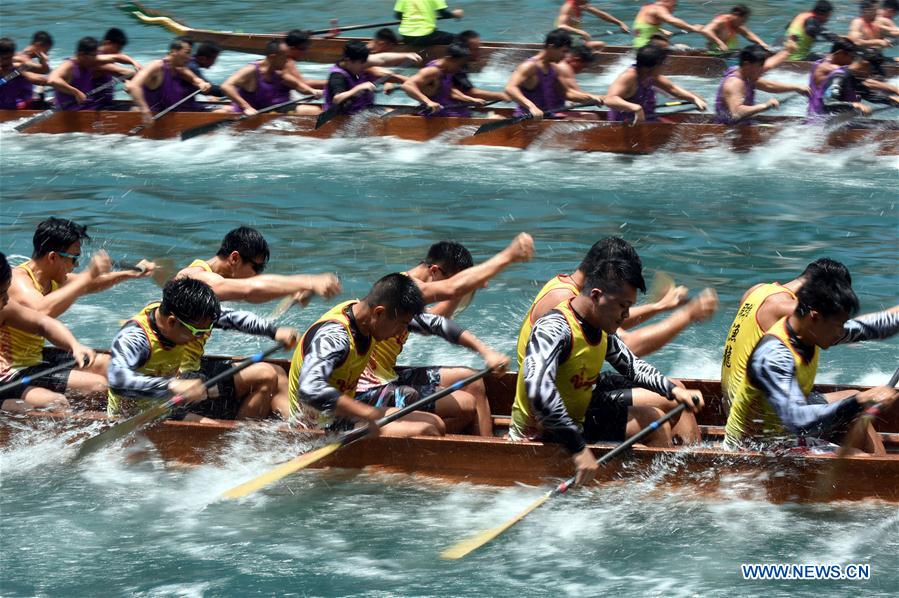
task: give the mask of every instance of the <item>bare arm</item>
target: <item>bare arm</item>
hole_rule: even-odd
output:
[[[38,335],[50,341],[56,347],[73,352],[81,345],[66,326],[53,317],[22,304],[10,302],[3,311],[5,323],[16,328],[28,333]]]
[[[758,114],[778,105],[780,105],[776,99],[767,100],[767,102],[755,104],[746,104],[745,99],[743,83],[740,79],[733,77],[725,81],[723,92],[724,98],[724,102],[732,118],[736,120],[742,120]]]
[[[543,112],[525,96],[520,87],[531,77],[534,76],[537,66],[534,61],[528,61],[518,66],[513,73],[508,82],[505,88],[505,93],[515,102],[523,106],[536,118],[541,119]]]
[[[756,34],[746,26],[742,26],[738,28],[738,32],[746,39],[761,46],[767,50],[770,50],[769,46]]]
[[[666,77],[660,75],[657,79],[656,84],[658,88],[668,94],[694,103],[700,110],[704,111],[708,108],[706,102],[699,96],[687,90],[676,85]]]
[[[381,52],[382,53],[371,54],[367,60],[366,67],[377,67],[400,66],[407,64],[414,65],[422,63],[422,58],[419,54],[415,53]]]
[[[132,97],[135,103],[143,114],[150,114],[151,112],[144,95],[143,88],[146,85],[151,88],[150,83],[158,81],[163,64],[162,60],[157,60],[152,62],[145,68],[141,70],[126,84],[125,89]]]
[[[305,275],[306,274],[291,275],[263,274],[244,279],[231,279],[207,272],[190,273],[190,277],[208,283],[221,301],[243,301],[251,303],[260,303],[303,292],[310,292],[327,297],[332,297],[340,293],[340,284],[335,275],[329,274]]]
[[[699,32],[710,41],[723,51],[727,51],[728,49],[727,45],[718,35],[718,31],[722,23],[717,18],[701,28]]]
[[[427,85],[435,79],[439,71],[436,67],[426,67],[407,79],[402,85],[402,89],[410,97],[427,106],[433,110],[439,110],[441,105],[425,95],[421,89],[421,86]]]
[[[62,314],[81,296],[90,293],[90,287],[96,280],[109,271],[110,261],[105,252],[101,251],[93,256],[89,268],[79,274],[70,276],[66,283],[46,295],[42,295],[38,290],[34,288],[30,280],[19,276],[14,276],[9,291],[10,300],[54,318]]]
[[[633,96],[636,91],[637,85],[637,76],[634,70],[628,69],[625,73],[621,74],[611,85],[605,97],[605,104],[610,108],[620,111],[639,113],[643,113],[643,108],[638,104],[630,102],[625,99]]]
[[[47,84],[54,88],[55,90],[75,97],[79,103],[83,102],[85,98],[85,94],[76,88],[69,84],[68,80],[71,76],[73,67],[71,61],[65,61],[50,73],[47,80]]]
[[[584,7],[585,11],[590,13],[605,21],[613,24],[617,26],[625,33],[629,33],[629,29],[625,23],[611,14],[592,6],[588,6]]]
[[[116,63],[123,64],[128,64],[133,66],[135,70],[139,70],[142,68],[139,62],[126,54],[121,53],[117,54],[106,54],[98,55],[97,60],[102,64]]]
[[[809,95],[809,88],[805,85],[790,84],[777,82],[768,80],[761,79],[757,81],[756,88],[771,93],[784,93],[793,92],[800,93],[805,95]]]
[[[255,65],[246,65],[228,77],[220,86],[225,95],[246,112],[254,110],[250,104],[240,95],[239,88],[243,88],[255,73]]]
[[[304,94],[314,96],[320,96],[322,92],[319,90],[312,87],[308,82],[301,78],[296,77],[285,69],[285,70],[282,74],[283,81],[290,87]]]
[[[682,331],[693,323],[703,321],[710,317],[717,310],[718,300],[716,292],[712,289],[706,289],[689,303],[660,322],[642,327],[629,332],[619,330],[617,335],[638,357],[643,357],[659,349],[675,338]]]
[[[858,46],[881,48],[889,47],[891,44],[889,40],[881,39],[866,39],[863,29],[864,21],[860,18],[856,18],[851,23],[849,32],[847,37]]]

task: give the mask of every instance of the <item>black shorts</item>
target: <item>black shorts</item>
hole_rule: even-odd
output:
[[[380,386],[373,387],[361,393],[357,393],[355,397],[356,400],[377,408],[402,408],[418,400],[421,395],[412,387],[391,382]],[[430,407],[433,409],[433,403]]]
[[[24,386],[20,385],[0,393],[0,402],[9,399],[18,399],[22,395],[25,388],[30,387],[40,387],[61,394],[65,394],[71,371],[76,366],[72,365],[55,373],[34,379]],[[27,376],[32,376],[47,369],[61,364],[73,358],[71,353],[60,349],[48,347],[42,351],[43,361],[39,364],[22,369],[0,383],[1,385],[17,381]]]
[[[213,419],[235,420],[242,403],[236,395],[234,377],[232,376],[224,379],[208,391],[208,398],[200,402],[176,407],[172,413],[171,419],[182,419],[189,413]],[[208,358],[204,356],[200,361],[200,370],[190,377],[198,377],[207,380],[234,366],[233,362],[226,360]]]
[[[402,36],[402,43],[416,47],[420,47],[434,45],[448,45],[454,42],[456,38],[455,34],[450,33],[438,30],[436,30],[425,36]]]
[[[583,426],[585,440],[589,443],[604,441],[609,442],[623,442],[626,438],[626,430],[628,418],[628,410],[633,404],[633,397],[632,390],[635,386],[632,381],[618,374],[607,373],[601,374],[594,389],[591,402],[586,412]]]

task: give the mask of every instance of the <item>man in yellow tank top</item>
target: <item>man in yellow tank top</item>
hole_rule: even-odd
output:
[[[629,316],[617,331],[616,336],[637,356],[645,356],[667,344],[691,323],[704,321],[717,310],[717,296],[713,289],[707,289],[660,322],[635,329],[633,327],[659,313],[671,310],[681,305],[687,293],[686,287],[672,287],[656,302],[634,307]],[[526,345],[534,323],[560,303],[576,297],[584,287],[586,275],[602,261],[615,258],[631,260],[643,267],[639,257],[629,242],[617,237],[610,237],[594,243],[573,274],[561,274],[548,281],[534,299],[519,332],[517,347],[518,372],[522,372]],[[607,435],[614,439],[624,440],[627,429],[634,429],[640,422],[653,420],[674,407],[666,398],[643,388],[633,388],[615,374],[604,374],[599,377],[595,390],[598,399],[617,405],[615,418],[609,418]],[[686,444],[700,441],[700,433],[695,417],[689,413],[683,413],[672,422],[672,435]]]
[[[54,346],[68,352],[65,358],[89,366],[96,356],[93,350],[80,344],[67,327],[54,318],[20,304],[9,302],[9,290],[12,278],[12,271],[5,255],[0,252],[0,385],[16,382],[39,373],[50,365],[46,363],[20,368],[13,368],[15,348],[9,336],[10,327],[25,333],[48,339]],[[60,372],[36,378],[30,382],[0,393],[0,409],[7,411],[23,411],[36,408],[64,409],[68,404],[63,394],[72,368]]]
[[[33,252],[30,260],[13,269],[12,280],[9,292],[10,300],[54,318],[60,317],[82,296],[102,291],[127,280],[149,276],[155,267],[154,263],[142,261],[133,269],[110,272],[110,260],[104,251],[95,252],[86,271],[74,273],[82,254],[82,241],[90,240],[85,227],[69,220],[51,217],[39,223],[33,236]],[[107,355],[98,355],[87,368],[60,373],[56,378],[58,383],[52,390],[61,395],[66,393],[89,394],[103,394],[106,390]],[[52,365],[64,358],[53,349],[44,349],[44,339],[39,335],[29,334],[12,327],[8,331],[12,345],[18,347],[13,356],[12,368],[33,367],[43,364]]]
[[[329,299],[339,294],[341,289],[340,282],[335,274],[302,274],[284,275],[264,273],[270,259],[270,248],[264,236],[254,228],[242,226],[227,232],[215,256],[207,260],[195,260],[176,274],[175,278],[191,278],[202,281],[211,287],[220,301],[241,301],[251,303],[261,303],[292,296],[293,302],[306,307],[314,294]],[[263,366],[254,370],[264,377],[257,382],[261,384],[273,374],[278,380],[276,393],[271,402],[272,411],[287,419],[289,398],[287,373],[282,368],[271,364],[257,364]],[[213,374],[212,369],[223,366],[223,362],[203,359],[193,366]],[[244,370],[244,379],[251,385],[255,384]]]
[[[899,305],[887,311],[849,319],[858,311],[859,303],[847,277],[837,270],[819,269],[806,276],[795,295],[796,307],[792,313],[778,320],[752,347],[744,369],[731,379],[729,389],[732,403],[726,427],[726,445],[731,447],[792,448],[832,450],[835,446],[828,443],[833,434],[846,429],[854,417],[872,403],[882,403],[882,408],[889,408],[899,395],[896,388],[879,387],[832,402],[819,399],[813,391],[820,351],[838,344],[885,338],[899,333]],[[866,438],[866,449],[882,453],[884,445],[874,446]]]
[[[396,402],[410,403],[420,398],[416,390],[399,386],[385,404],[373,405],[357,398],[356,385],[371,355],[374,343],[398,336],[407,330],[413,318],[424,311],[425,301],[417,285],[409,276],[395,273],[379,279],[363,299],[345,302],[329,310],[305,332],[293,355],[290,370],[290,399],[291,419],[302,426],[327,427],[334,430],[347,429],[359,422],[367,423],[373,436],[381,432],[374,424],[381,417],[396,410]],[[440,416],[422,411],[416,411],[382,429],[386,436],[444,435],[446,429]]]
[[[221,308],[217,297],[207,284],[190,278],[180,278],[168,282],[163,290],[162,301],[152,303],[126,322],[113,339],[109,371],[108,411],[110,415],[130,414],[146,408],[149,402],[165,401],[175,394],[186,398],[186,404],[175,409],[174,418],[191,420],[264,418],[270,414],[270,403],[278,381],[273,375],[268,378],[252,370],[258,366],[264,371],[268,364],[255,363],[206,391],[202,381],[228,368],[228,364],[215,371],[198,372],[184,369],[185,355],[201,341],[205,341],[214,329],[234,330],[248,334],[267,337],[283,343],[287,349],[295,346],[298,337],[297,330],[277,326],[251,313]]]
[[[426,304],[432,304],[413,326],[416,332],[434,334],[478,352],[490,363],[494,360],[503,361],[507,358],[493,351],[468,331],[464,331],[449,319],[470,300],[474,292],[513,263],[529,261],[534,253],[533,239],[526,233],[520,233],[503,251],[475,266],[470,251],[455,241],[442,241],[431,246],[424,260],[404,273],[418,285]],[[404,331],[399,336],[377,343],[356,389],[362,400],[377,402],[396,385],[413,387],[420,395],[428,395],[471,375],[473,371],[468,368],[450,368],[437,366],[411,367],[395,370],[397,362],[410,332]],[[443,419],[449,433],[469,432],[483,436],[492,436],[492,419],[484,382],[477,381],[438,401],[432,410]]]
[[[535,322],[525,348],[524,366],[519,376],[509,436],[514,440],[536,439],[563,444],[572,456],[578,484],[591,481],[598,465],[587,443],[607,440],[609,421],[617,415],[608,402],[594,400],[594,388],[603,364],[606,360],[624,377],[633,383],[687,406],[693,412],[702,407],[701,392],[680,387],[634,354],[614,334],[629,316],[629,309],[635,303],[638,289],[645,290],[640,264],[634,260],[610,259],[601,262],[585,274],[585,285],[577,296],[561,303]],[[670,429],[660,429],[653,435],[657,439],[660,432],[670,438]],[[640,422],[642,427],[650,425],[651,421]]]
[[[672,34],[662,29],[663,24],[669,24],[678,29],[702,35],[723,52],[728,50],[726,44],[712,34],[703,30],[703,25],[694,25],[672,15],[677,6],[677,0],[659,0],[656,2],[644,5],[639,11],[632,26],[634,35],[633,44],[634,48],[638,49],[650,43],[652,36],[662,32],[668,36]]]

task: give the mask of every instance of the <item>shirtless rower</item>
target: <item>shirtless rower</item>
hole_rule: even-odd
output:
[[[707,110],[707,104],[701,97],[675,84],[662,74],[668,51],[653,44],[638,49],[635,65],[630,67],[623,73],[617,77],[610,87],[605,98],[605,103],[609,108],[608,121],[629,121],[635,124],[642,122],[652,122],[663,120],[656,113],[656,87],[669,95],[689,101],[696,105],[699,110],[703,111]]]
[[[144,124],[153,123],[153,113],[166,110],[198,89],[204,92],[210,90],[211,86],[208,82],[198,77],[186,67],[191,57],[192,42],[184,38],[174,38],[169,47],[169,52],[165,58],[152,61],[132,78],[126,86],[126,90],[132,97],[142,116]],[[195,100],[191,99],[178,106],[174,111],[203,111],[204,107]]]
[[[892,46],[891,42],[886,36],[878,20],[878,0],[862,0],[859,5],[860,15],[851,21],[848,38],[861,48],[883,49]]]
[[[431,62],[402,84],[402,88],[411,98],[420,102],[428,111],[428,116],[439,117],[467,117],[471,115],[470,107],[449,107],[459,102],[478,106],[487,103],[484,99],[467,95],[456,87],[454,76],[461,72],[471,56],[469,49],[460,43],[455,42],[447,46],[445,57]]]
[[[602,96],[590,94],[571,87],[569,83],[560,78],[557,64],[565,59],[572,46],[572,38],[568,32],[558,29],[547,34],[543,49],[536,55],[519,65],[512,74],[505,89],[507,95],[518,104],[515,115],[529,114],[536,120],[542,119],[545,112],[561,110],[567,100],[582,103],[593,102],[597,105],[602,105],[604,100]]]
[[[12,279],[12,271],[5,255],[0,252],[0,386],[40,373],[50,367],[49,363],[44,362],[39,349],[32,359],[25,358],[21,353],[26,349],[19,341],[27,335],[36,338],[45,338],[60,350],[68,352],[52,365],[73,358],[77,366],[34,379],[26,385],[12,388],[0,394],[0,409],[7,411],[22,411],[38,408],[64,409],[69,405],[63,394],[69,385],[69,379],[74,369],[90,366],[96,357],[94,351],[78,342],[68,328],[56,319],[16,302],[9,302],[9,291]],[[93,275],[100,275],[100,268],[89,271]]]
[[[739,42],[738,35],[743,37],[750,42],[758,45],[766,50],[770,50],[767,44],[746,25],[751,14],[750,8],[744,4],[737,4],[727,13],[718,15],[704,27],[704,31],[724,43],[730,51],[737,51]],[[714,55],[720,51],[719,47],[709,42],[708,53]]]
[[[54,318],[60,317],[82,296],[102,291],[125,281],[149,276],[156,264],[142,260],[135,269],[110,272],[110,259],[103,250],[95,252],[87,269],[77,274],[73,273],[83,252],[82,242],[89,239],[85,227],[68,220],[51,217],[39,223],[33,236],[33,251],[31,259],[13,269],[9,296],[11,301]],[[58,384],[51,389],[63,400],[66,392],[88,394],[105,392],[108,355],[98,355],[87,368],[61,373],[57,379]],[[60,359],[58,352],[44,348],[44,338],[11,327],[7,332],[9,340],[14,348],[12,368],[57,364]]]
[[[105,64],[117,64],[128,65],[138,72],[141,68],[140,63],[136,60],[123,52],[124,47],[128,44],[128,39],[124,31],[118,28],[111,28],[106,31],[98,48],[98,62]],[[114,101],[115,90],[110,87],[99,93],[99,101],[107,105],[112,105]],[[94,85],[102,85],[112,80],[114,74],[107,73],[94,79]]]
[[[810,92],[808,86],[781,83],[761,78],[764,73],[771,68],[770,53],[760,45],[752,44],[743,49],[739,56],[739,66],[730,68],[726,73],[719,86],[716,101],[716,122],[723,124],[748,123],[750,118],[765,111],[778,108],[781,104],[777,98],[771,98],[761,103],[755,103],[755,90],[759,89],[771,93],[780,93],[795,92],[808,96]],[[773,61],[775,66],[787,58],[788,50],[784,49],[777,53],[778,60]]]
[[[422,63],[422,58],[419,54],[412,52],[395,52],[393,50],[400,42],[395,32],[389,28],[383,28],[378,30],[375,34],[366,44],[369,51],[369,55],[366,67],[376,66],[385,67],[393,66],[416,65]]]
[[[606,402],[598,401],[593,389],[606,360],[629,382],[650,390],[671,401],[685,404],[692,413],[703,407],[700,391],[683,389],[633,353],[614,333],[628,317],[628,309],[636,302],[637,290],[645,288],[639,262],[612,259],[602,261],[585,275],[585,284],[577,296],[559,303],[536,321],[526,343],[522,370],[519,374],[510,430],[511,440],[539,440],[563,444],[574,460],[578,484],[588,482],[597,470],[596,460],[586,444],[599,441],[622,440],[612,428],[618,412]],[[649,445],[664,446],[670,443],[670,430],[667,422],[646,439]],[[661,411],[654,410],[653,420],[640,422],[640,428],[661,417]]]
[[[899,10],[899,0],[883,0],[881,8],[878,11],[877,24],[885,35],[891,37],[899,37],[899,27],[894,20]]]
[[[633,44],[634,48],[639,49],[649,44],[651,37],[656,34],[663,33],[671,35],[661,28],[667,23],[681,30],[688,31],[702,35],[714,46],[723,51],[728,51],[726,44],[712,33],[704,29],[702,25],[693,25],[673,15],[677,5],[677,0],[659,0],[653,3],[642,6],[635,18],[632,28],[634,33]]]
[[[53,46],[53,38],[45,31],[38,31],[33,34],[31,43],[19,52],[15,58],[17,63],[28,65],[28,70],[34,73],[43,74],[48,74],[51,70],[49,63],[49,54]]]
[[[565,31],[574,36],[582,37],[586,47],[594,51],[601,51],[607,44],[601,41],[594,41],[591,36],[583,27],[582,19],[583,13],[587,12],[607,22],[614,24],[625,34],[631,31],[624,22],[608,13],[594,6],[590,5],[589,0],[564,0],[556,20],[556,27]]]
[[[672,286],[657,302],[632,307],[629,316],[615,334],[637,357],[643,357],[657,350],[672,340],[689,325],[706,320],[715,313],[718,303],[714,289],[706,289],[684,306],[680,306],[687,292],[687,288]],[[572,299],[584,288],[587,273],[597,267],[603,260],[616,259],[629,261],[642,271],[642,262],[633,247],[623,239],[612,237],[594,243],[573,274],[560,274],[548,281],[534,299],[519,332],[517,344],[518,372],[522,371],[525,355],[525,348],[535,322],[561,302]],[[605,405],[615,415],[609,419],[609,435],[623,441],[626,433],[633,434],[644,424],[662,415],[659,410],[667,411],[674,407],[666,399],[646,389],[636,388],[615,374],[602,374],[596,384],[594,400]],[[698,425],[694,416],[684,413],[672,422],[671,436],[687,444],[699,442],[700,437]],[[659,322],[637,328],[633,327],[656,315],[679,307],[675,312]],[[666,437],[658,442],[670,443],[671,438]]]
[[[470,333],[464,330],[450,319],[463,300],[511,264],[530,260],[534,251],[532,237],[522,232],[505,250],[475,267],[470,252],[463,246],[449,240],[432,245],[423,261],[413,268],[404,273],[415,281],[421,291],[426,304],[434,304],[424,314],[416,317],[414,332],[440,336],[449,342],[467,347],[483,355],[488,363],[501,357]],[[410,367],[397,370],[397,363],[409,337],[408,331],[377,343],[356,389],[358,399],[373,403],[394,391],[397,385],[413,387],[420,395],[429,395],[471,375],[472,371],[467,368],[425,367]],[[436,402],[432,410],[443,419],[449,433],[458,433],[470,429],[475,435],[492,436],[492,419],[484,382],[477,381]]]
[[[283,41],[286,46],[287,55],[289,59],[284,69],[286,73],[292,76],[306,85],[315,90],[315,96],[321,97],[321,91],[326,84],[326,80],[316,80],[306,79],[300,72],[296,62],[304,60],[307,51],[310,43],[311,36],[311,32],[307,30],[294,29],[288,32]]]
[[[64,61],[49,74],[47,84],[55,89],[55,104],[57,109],[66,111],[101,110],[108,108],[111,100],[110,94],[98,93],[88,97],[93,90],[109,80],[109,76],[128,77],[134,74],[131,70],[113,63],[101,63],[98,59],[98,41],[92,37],[84,37],[79,40],[75,56]]]
[[[325,89],[322,110],[327,111],[334,105],[340,106],[340,113],[350,115],[372,108],[375,104],[376,80],[388,76],[396,82],[405,82],[407,78],[382,68],[369,66],[369,48],[361,41],[351,41],[346,43],[341,59],[330,68],[328,82]]]
[[[12,39],[4,37],[0,39],[0,78],[10,77],[4,84],[0,85],[0,110],[29,110],[33,103],[34,85],[40,85],[46,82],[46,77],[29,71],[27,66],[23,64],[17,67],[14,60],[15,54],[15,44]]]
[[[271,411],[271,400],[276,390],[277,380],[270,364],[255,363],[219,383],[207,392],[202,382],[231,367],[232,363],[224,361],[212,369],[196,370],[194,361],[202,357],[204,344],[214,329],[233,330],[256,336],[265,336],[282,343],[288,349],[296,345],[298,332],[291,328],[277,327],[252,313],[222,308],[214,292],[206,283],[190,278],[179,278],[168,282],[163,289],[161,301],[150,303],[125,323],[113,339],[108,373],[109,385],[107,411],[110,416],[129,415],[176,395],[183,395],[188,404],[174,409],[173,418],[200,421],[207,419],[259,419],[267,417]]]
[[[471,55],[469,60],[460,72],[454,74],[454,87],[458,89],[463,93],[471,97],[479,98],[489,102],[498,101],[507,102],[511,99],[503,92],[493,91],[475,87],[469,79],[469,70],[472,64],[478,62],[481,58],[481,39],[479,34],[473,30],[465,30],[457,35],[457,42],[468,48]]]
[[[266,45],[266,56],[263,60],[251,63],[238,70],[222,83],[221,88],[232,101],[231,106],[218,111],[240,112],[249,116],[255,115],[259,110],[290,101],[291,90],[314,96],[319,92],[287,72],[285,68],[288,62],[287,47],[282,41],[272,40]],[[321,111],[318,106],[298,105],[295,114],[317,114]]]
[[[820,57],[812,52],[812,48],[818,37],[822,37],[827,33],[825,27],[833,12],[833,4],[828,0],[817,0],[812,10],[801,13],[792,20],[787,29],[786,35],[796,43],[795,49],[790,54],[787,60],[816,60]]]
[[[334,274],[292,275],[264,274],[270,255],[268,243],[258,231],[242,225],[226,234],[215,256],[206,260],[197,259],[176,274],[176,278],[192,278],[210,285],[219,301],[242,301],[252,303],[261,303],[292,295],[295,302],[305,306],[313,295],[331,298],[340,293],[340,282]],[[269,375],[262,371],[267,369],[277,377],[277,388],[272,391],[271,410],[286,419],[288,412],[287,375],[282,368],[269,364],[258,364],[265,367],[255,368],[262,374]],[[197,368],[208,376],[214,375],[222,362],[215,360],[208,360],[194,356],[192,372]],[[204,351],[205,339],[201,339],[197,344],[200,352]]]
[[[850,319],[858,311],[859,303],[847,275],[821,268],[807,274],[795,294],[795,309],[788,315],[780,318],[753,342],[737,345],[742,357],[739,363],[732,363],[727,393],[732,402],[726,426],[725,446],[733,448],[800,448],[815,452],[837,449],[828,440],[832,433],[846,428],[854,417],[872,403],[883,402],[885,408],[899,396],[899,390],[880,386],[860,393],[848,391],[837,401],[824,400],[813,391],[820,351],[839,344],[886,338],[899,332],[899,305],[887,311]],[[851,447],[885,454],[882,443],[872,448],[869,435],[864,446]],[[748,297],[745,305],[753,305]]]
[[[394,14],[401,22],[398,30],[402,38],[403,43],[413,46],[448,45],[454,41],[454,35],[437,29],[437,17],[462,19],[465,12],[461,9],[450,10],[445,0],[396,0],[394,7]]]

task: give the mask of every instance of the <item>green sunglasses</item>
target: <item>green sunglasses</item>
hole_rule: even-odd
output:
[[[175,316],[179,323],[192,333],[196,337],[202,337],[210,333],[213,329],[213,324],[206,328],[198,328],[186,322],[177,316]]]

